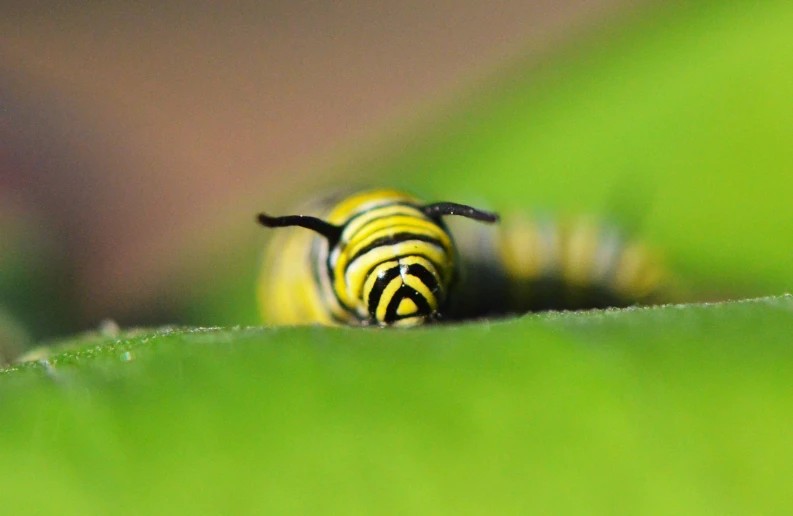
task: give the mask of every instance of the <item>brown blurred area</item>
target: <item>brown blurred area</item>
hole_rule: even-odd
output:
[[[331,171],[325,164],[392,136],[393,128],[417,119],[484,80],[512,58],[542,55],[628,4],[617,0],[521,0],[437,2],[207,2],[165,1],[67,2],[9,2],[0,8],[0,216],[27,210],[27,219],[56,250],[66,271],[78,324],[84,326],[110,316],[124,323],[147,322],[147,307],[169,307],[169,293],[211,267],[211,257],[235,249],[235,242],[256,237],[253,215],[265,205]]]

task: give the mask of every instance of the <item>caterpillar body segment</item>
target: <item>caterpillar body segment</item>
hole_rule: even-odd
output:
[[[496,228],[450,226],[461,257],[461,282],[451,310],[460,319],[501,316],[551,310],[577,310],[657,304],[672,300],[672,278],[658,255],[638,239],[630,237],[614,225],[591,218],[554,219],[547,217],[531,217],[524,213],[509,213]]]

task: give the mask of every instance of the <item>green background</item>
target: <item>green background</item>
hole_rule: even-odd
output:
[[[516,320],[404,331],[302,328],[172,329],[77,336],[52,358],[8,370],[0,376],[2,507],[9,513],[146,513],[263,511],[373,513],[762,513],[790,511],[791,458],[791,297],[732,303],[525,317]],[[395,184],[437,199],[468,201],[483,199],[502,211],[517,208],[559,213],[595,211],[642,219],[637,230],[665,251],[671,263],[703,298],[783,294],[791,289],[793,152],[793,3],[771,2],[702,2],[684,7],[658,7],[626,17],[535,67],[515,63],[490,83],[389,146],[359,159],[351,175],[362,182]],[[254,320],[251,296],[254,266],[238,275],[193,301],[194,312],[224,323]],[[243,252],[237,264],[255,260]]]

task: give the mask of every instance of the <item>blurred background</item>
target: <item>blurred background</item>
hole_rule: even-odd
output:
[[[235,325],[257,324],[254,290],[259,254],[267,235],[253,221],[257,211],[281,212],[301,198],[337,184],[396,185],[431,199],[484,203],[498,209],[545,210],[553,213],[610,211],[616,194],[642,219],[640,230],[704,299],[780,294],[792,288],[793,188],[793,6],[784,1],[669,3],[631,0],[528,0],[425,2],[183,2],[168,0],[99,2],[4,2],[0,9],[0,328],[0,338],[21,344],[90,328],[109,318],[123,326],[160,324]]]

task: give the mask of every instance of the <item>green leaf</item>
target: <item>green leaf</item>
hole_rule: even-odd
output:
[[[517,319],[409,330],[301,328],[168,329],[87,335],[61,345],[78,348],[0,374],[0,406],[5,422],[0,427],[0,481],[4,486],[4,509],[10,513],[256,513],[374,514],[384,511],[403,514],[471,513],[781,513],[791,509],[787,488],[793,480],[793,448],[790,441],[793,358],[789,335],[793,317],[793,296],[720,304],[534,315]]]

